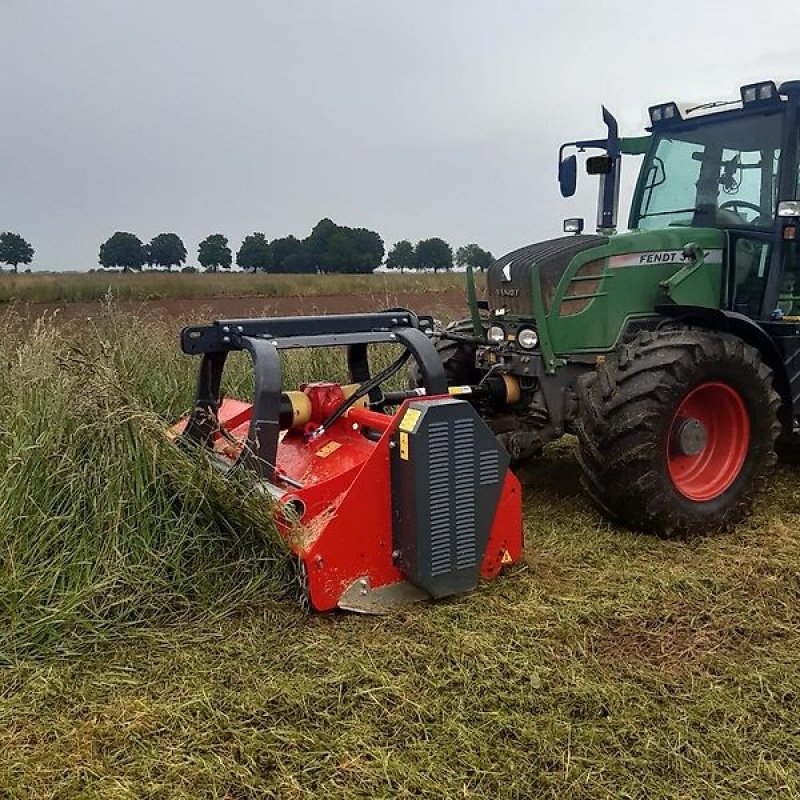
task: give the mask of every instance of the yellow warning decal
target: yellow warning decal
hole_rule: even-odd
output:
[[[449,387],[448,391],[451,396],[455,396],[467,394],[472,394],[472,387],[465,385],[463,386],[453,386]]]
[[[341,447],[341,443],[336,441],[330,441],[316,451],[315,455],[321,458],[326,458],[334,452]]]
[[[401,431],[399,436],[400,452],[400,458],[403,460],[409,460],[409,435],[406,431]]]
[[[409,408],[405,413],[399,425],[399,429],[408,433],[413,433],[414,428],[420,417],[422,412],[417,409]]]
[[[511,555],[508,550],[504,549],[502,553],[501,561],[501,565],[506,565],[511,564],[513,560]]]

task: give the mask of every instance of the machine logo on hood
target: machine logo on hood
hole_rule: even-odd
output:
[[[502,273],[504,282],[511,282],[512,278],[511,277],[511,267],[513,262],[509,261],[503,268]]]

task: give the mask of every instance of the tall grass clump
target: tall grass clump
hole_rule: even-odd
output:
[[[226,481],[203,457],[190,457],[167,442],[163,428],[189,405],[195,361],[179,355],[174,338],[156,324],[150,326],[107,309],[92,325],[69,332],[47,320],[39,320],[30,332],[20,335],[20,321],[13,313],[6,316],[0,341],[0,562],[0,663],[79,649],[106,641],[131,629],[204,614],[220,615],[282,593],[289,579],[284,547],[274,528],[266,500],[247,483]]]

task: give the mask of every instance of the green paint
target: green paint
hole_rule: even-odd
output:
[[[537,321],[536,329],[539,340],[539,347],[546,373],[554,373],[557,364],[550,336],[548,318],[546,314],[541,289],[538,266],[534,265],[531,270],[532,296],[535,317]]]
[[[477,301],[477,294],[472,266],[468,266],[466,272],[467,293],[469,310],[474,336],[485,341],[486,336],[479,312]]]
[[[685,276],[678,281],[672,296],[675,301],[714,308],[720,307],[722,294],[722,265],[702,263],[688,268],[681,263],[636,263],[629,266],[615,266],[613,257],[627,254],[681,251],[690,240],[702,249],[722,249],[725,245],[724,232],[713,229],[674,229],[626,233],[610,238],[608,244],[580,253],[565,271],[555,291],[546,320],[553,351],[556,356],[570,353],[608,351],[615,346],[628,319],[654,314],[655,305],[664,300],[662,284],[681,271]],[[586,308],[577,314],[563,317],[559,314],[568,286],[578,284],[576,294],[592,298]],[[598,277],[574,276],[584,264],[598,260],[604,261],[600,285],[595,292],[580,291],[580,284]],[[537,320],[543,318],[537,312]]]
[[[610,237],[607,244],[579,253],[567,267],[554,291],[546,312],[537,265],[531,269],[532,292],[531,315],[535,318],[545,367],[551,373],[568,354],[603,352],[614,350],[629,319],[654,315],[656,305],[670,301],[712,308],[722,307],[723,264],[706,263],[704,259],[686,266],[679,255],[690,241],[701,250],[724,250],[726,243],[725,233],[719,229],[675,228],[653,231],[634,231]],[[564,301],[589,299],[587,306],[577,313],[560,315]],[[672,262],[647,261],[640,263],[637,254],[676,253]],[[594,261],[603,262],[600,275],[576,275],[583,266]]]
[[[627,155],[644,155],[648,150],[652,137],[649,135],[643,135],[638,137],[620,137],[619,142],[620,153]]]
[[[708,269],[705,261],[703,249],[692,243],[686,246],[693,250],[692,261],[677,271],[660,285],[668,299],[678,304],[695,304],[695,298],[703,293],[706,288],[711,273]]]

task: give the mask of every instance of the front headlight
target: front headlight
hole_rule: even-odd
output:
[[[491,343],[498,344],[505,340],[505,331],[501,326],[497,325],[493,325],[488,329],[487,336],[488,339]]]
[[[518,344],[525,349],[534,349],[538,343],[538,336],[535,330],[528,328],[524,328],[519,331],[517,338]]]

